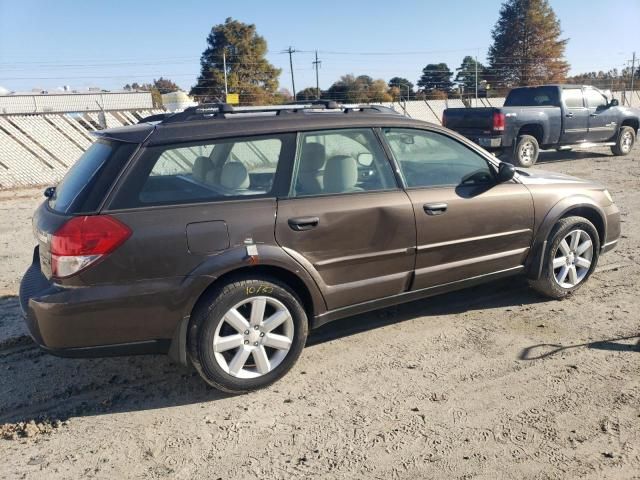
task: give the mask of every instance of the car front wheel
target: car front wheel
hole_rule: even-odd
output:
[[[306,340],[308,331],[307,317],[299,299],[289,287],[275,279],[265,277],[241,280],[227,284],[213,293],[207,300],[203,301],[194,314],[189,330],[189,353],[191,361],[204,380],[213,387],[232,393],[243,393],[270,385],[286,374],[300,356]]]
[[[542,271],[539,279],[531,282],[532,287],[539,292],[552,298],[561,299],[571,294],[583,285],[595,269],[599,255],[600,243],[597,231],[593,224],[585,218],[577,216],[562,218],[552,230],[547,244]]]

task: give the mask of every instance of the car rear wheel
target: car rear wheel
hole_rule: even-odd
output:
[[[615,145],[611,147],[612,153],[617,156],[624,156],[629,154],[635,142],[636,137],[635,132],[633,128],[628,126],[623,126],[620,130]]]
[[[306,340],[308,329],[307,316],[298,298],[289,287],[275,279],[265,277],[248,279],[230,283],[213,293],[195,312],[189,330],[189,356],[197,371],[208,384],[226,392],[241,393],[262,388],[275,382],[289,370],[300,356]]]
[[[512,155],[512,162],[515,166],[528,168],[534,165],[538,159],[539,151],[539,144],[535,137],[528,135],[521,135],[517,138]]]
[[[571,294],[583,285],[595,269],[599,257],[600,245],[597,231],[593,224],[585,218],[577,216],[573,216],[562,219],[556,224],[551,233],[548,241],[541,275],[539,279],[531,282],[532,287],[541,293],[552,298],[561,299]]]

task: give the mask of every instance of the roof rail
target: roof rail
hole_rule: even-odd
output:
[[[255,106],[235,107],[226,103],[207,103],[188,108],[181,112],[166,116],[162,121],[163,124],[202,119],[217,118],[226,118],[230,114],[273,113],[277,115],[291,113],[307,112],[317,110],[339,110],[345,113],[357,111],[366,111],[397,114],[393,109],[379,105],[359,105],[346,107],[332,100],[311,100],[313,101],[295,102],[288,104],[273,106]]]

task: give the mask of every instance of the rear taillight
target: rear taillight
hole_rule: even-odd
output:
[[[110,253],[127,240],[132,233],[129,227],[112,217],[101,215],[94,216],[81,216],[75,217],[68,221],[51,236],[51,253],[52,275],[57,278],[64,278],[76,274]]]
[[[504,131],[505,129],[505,114],[500,112],[494,112],[493,115],[493,130],[496,131]]]

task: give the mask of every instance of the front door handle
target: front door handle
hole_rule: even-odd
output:
[[[595,117],[599,115],[596,113],[592,113],[591,112],[590,117]]]
[[[319,217],[314,217],[308,216],[310,217],[304,217],[290,218],[288,221],[290,228],[296,231],[304,231],[312,229],[318,226],[319,222]]]
[[[431,204],[426,204],[422,207],[427,215],[440,215],[446,212],[448,205],[445,203],[429,203]]]
[[[571,118],[575,115],[571,112],[568,113],[567,112],[565,116],[569,118]]]

